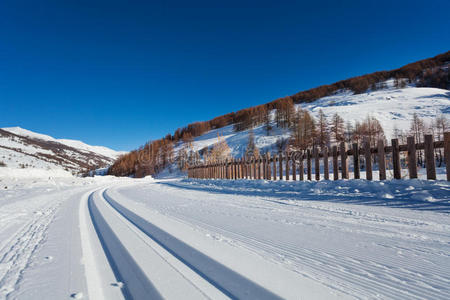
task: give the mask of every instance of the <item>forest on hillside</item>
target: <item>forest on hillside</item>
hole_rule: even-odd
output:
[[[383,82],[394,77],[394,86],[401,89],[410,83],[420,87],[433,87],[445,89],[450,89],[450,75],[449,71],[450,57],[450,51],[435,57],[415,62],[394,70],[377,72],[340,81],[330,85],[325,85],[275,100],[271,102],[223,115],[208,121],[192,123],[183,128],[177,129],[174,134],[167,134],[164,138],[149,142],[140,148],[118,158],[108,171],[110,175],[140,177],[156,174],[168,166],[176,162],[181,169],[186,168],[187,164],[203,159],[222,157],[226,151],[226,145],[219,139],[217,144],[210,149],[204,149],[195,153],[189,146],[193,139],[211,130],[233,125],[234,131],[240,131],[263,125],[267,133],[275,126],[289,129],[291,133],[291,138],[287,140],[280,140],[277,146],[280,150],[289,147],[302,150],[312,146],[323,147],[331,142],[346,141],[350,142],[359,141],[366,136],[374,143],[378,139],[384,137],[384,132],[379,122],[374,117],[369,117],[363,122],[352,125],[337,114],[328,117],[321,113],[316,121],[307,111],[295,108],[295,104],[313,101],[333,94],[340,90],[351,90],[356,94],[385,88]],[[411,132],[419,142],[424,132],[434,132],[436,137],[448,128],[448,121],[442,116],[437,116],[433,124],[425,124],[416,115],[412,121]],[[180,141],[185,145],[175,158],[174,148]],[[275,111],[274,118],[271,118],[271,111]],[[395,134],[401,139],[403,134]]]

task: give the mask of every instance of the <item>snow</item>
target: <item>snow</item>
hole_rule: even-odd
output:
[[[446,90],[434,88],[418,88],[413,86],[402,89],[397,89],[393,88],[381,90],[355,95],[349,92],[342,92],[332,96],[322,98],[308,104],[302,104],[301,107],[310,111],[316,118],[320,109],[328,116],[338,113],[346,121],[351,121],[353,125],[357,121],[361,122],[369,115],[377,118],[380,122],[388,139],[392,138],[394,127],[405,132],[409,132],[411,122],[414,112],[428,124],[438,115],[442,114],[450,118],[450,92]]]
[[[361,122],[369,115],[377,118],[380,122],[388,139],[393,137],[394,127],[408,134],[414,112],[428,124],[438,115],[442,114],[450,120],[450,91],[434,88],[426,88],[410,86],[402,89],[393,88],[393,79],[386,82],[387,88],[360,94],[354,94],[350,91],[339,91],[334,95],[318,99],[310,103],[306,103],[295,105],[310,112],[316,118],[321,108],[329,120],[337,112],[345,121],[349,121],[354,125],[357,121]],[[212,130],[194,139],[192,144],[193,150],[197,151],[205,147],[209,147],[218,142],[218,136],[224,139],[230,147],[234,157],[241,157],[245,151],[248,140],[248,130],[234,132],[232,125],[218,129]],[[287,139],[290,135],[288,130],[278,128],[272,123],[273,129],[268,136],[263,126],[259,126],[253,129],[255,137],[255,144],[259,149],[264,151],[276,149],[276,143],[279,138]],[[183,146],[178,145],[176,152]]]
[[[68,172],[77,173],[84,170],[86,163],[92,167],[97,166],[108,167],[117,157],[123,153],[105,147],[97,146],[91,146],[79,141],[72,140],[58,139],[17,127],[3,128],[3,129],[18,136],[10,136],[7,134],[0,135],[0,161],[8,167],[12,169],[31,169],[30,173],[34,176],[38,173],[42,173],[55,170],[59,172],[59,176],[66,171]],[[97,171],[97,174],[106,174],[107,167]]]
[[[28,178],[22,175],[0,176],[0,298],[15,299],[109,299],[138,298],[199,299],[203,298],[284,299],[386,298],[393,299],[446,299],[450,291],[450,216],[450,185],[447,181],[405,180],[369,181],[362,180],[312,181],[295,182],[289,181],[239,180],[235,181],[178,179],[136,179],[105,176],[90,178],[43,176]]]
[[[3,130],[22,136],[40,139],[45,141],[49,141],[61,143],[74,148],[80,149],[97,153],[110,158],[115,159],[119,156],[127,152],[121,151],[116,151],[106,147],[102,146],[93,146],[86,144],[81,141],[68,139],[57,139],[50,136],[38,133],[19,127],[5,127],[7,128],[2,128]]]
[[[0,168],[0,299],[146,299],[231,299],[447,299],[450,292],[450,183],[445,180],[445,168],[437,168],[438,180],[425,181],[425,169],[419,169],[419,179],[392,180],[392,174],[388,171],[388,180],[379,181],[375,165],[374,181],[349,179],[333,181],[197,180],[183,178],[184,174],[172,165],[157,176],[139,179],[102,176],[79,178],[51,163],[35,159],[28,154],[40,154],[38,149],[4,137],[0,146],[23,149],[24,153],[0,147],[0,159],[8,166]],[[368,113],[380,120],[389,139],[394,127],[407,131],[414,111],[428,123],[437,114],[449,115],[450,94],[445,90],[411,87],[396,90],[388,80],[386,89],[355,95],[346,90],[301,106],[316,115],[321,108],[329,117],[337,111],[344,119],[353,122],[364,119]],[[234,157],[244,154],[249,131],[234,132],[232,126],[209,131],[193,141],[192,148],[197,150],[214,145],[220,136],[226,140]],[[87,145],[79,141],[61,140],[16,127],[4,129],[18,135],[58,142],[87,151],[92,151],[115,158],[119,153],[107,148]],[[275,127],[268,136],[262,125],[254,129],[256,146],[263,151],[274,149],[278,138],[289,138],[289,131]],[[28,164],[34,168],[18,168],[22,164]],[[99,169],[95,174],[105,174],[105,169]]]
[[[23,178],[27,179],[34,178],[42,178],[63,177],[73,177],[72,173],[59,169],[43,169],[35,168],[21,169],[5,167],[0,167],[0,179],[4,178],[15,179],[19,179]]]

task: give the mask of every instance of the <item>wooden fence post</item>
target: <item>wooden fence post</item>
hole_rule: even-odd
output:
[[[246,161],[246,179],[251,179],[251,158],[250,160],[247,156]]]
[[[348,171],[347,152],[346,146],[345,142],[341,142],[340,145],[341,166],[342,178],[343,179],[348,179],[349,177]]]
[[[311,157],[311,153],[310,149],[307,149],[307,180],[312,180],[312,170]]]
[[[435,180],[436,178],[435,162],[434,157],[434,150],[433,135],[425,135],[424,143],[425,157],[426,161],[426,165],[427,179]]]
[[[325,146],[322,150],[323,159],[324,171],[324,178],[325,180],[329,180],[329,173],[328,156],[328,148]]]
[[[277,163],[276,165],[277,157],[275,153],[274,156],[272,158],[273,162],[272,160],[273,164],[273,180],[276,181],[277,179]]]
[[[364,140],[363,144],[364,150],[365,163],[366,175],[366,179],[368,180],[372,180],[372,159],[371,154],[370,141],[368,137],[365,137]]]
[[[265,166],[264,165],[264,157],[262,154],[259,158],[259,166],[260,178],[258,179],[264,179]]]
[[[232,158],[231,161],[231,178],[232,180],[236,179],[236,170],[235,166],[236,164],[235,160],[236,162],[235,158]]]
[[[332,148],[333,164],[333,180],[337,180],[339,179],[338,164],[338,156],[337,147],[335,144]]]
[[[447,181],[450,181],[450,132],[445,132],[444,135],[444,158],[446,166],[446,175]]]
[[[268,151],[266,155],[267,165],[267,179],[270,180],[271,180],[271,155]]]
[[[282,153],[279,153],[279,180],[283,180],[283,162]]]
[[[256,176],[257,174],[257,178],[258,180],[261,179],[261,157],[259,156],[256,161],[257,172]]]
[[[408,162],[409,176],[411,179],[416,178],[418,178],[417,168],[417,164],[416,149],[415,140],[414,136],[410,136],[412,137],[407,137],[407,144]]]
[[[232,158],[230,162],[230,179],[233,180],[234,178],[234,158]]]
[[[304,158],[304,154],[302,153],[300,157],[299,166],[299,177],[300,181],[303,181],[304,179],[304,166],[303,162]]]
[[[225,162],[224,170],[225,172],[225,179],[229,179],[229,159],[227,158]]]
[[[290,172],[289,163],[290,159],[289,154],[288,152],[285,152],[285,170],[286,180],[290,180]]]
[[[384,140],[380,139],[379,141],[378,139],[377,151],[378,149],[378,155],[379,173],[379,179],[382,180],[386,180],[386,168],[385,153]]]
[[[296,155],[293,155],[291,159],[292,165],[292,176],[294,181],[296,181],[297,180],[296,175],[297,177],[296,170],[297,170]]]
[[[314,147],[313,151],[315,164],[315,178],[318,182],[320,179],[320,161],[318,149],[317,147]]]
[[[359,147],[358,143],[353,143],[353,160],[354,174],[354,178],[356,179],[360,179],[360,171],[359,152]]]
[[[266,159],[266,155],[263,155],[262,158],[262,167],[263,171],[262,175],[262,179],[266,180],[267,178],[267,170]]]
[[[393,170],[394,175],[394,179],[401,179],[401,173],[400,156],[398,139],[393,139],[391,140],[392,150]]]

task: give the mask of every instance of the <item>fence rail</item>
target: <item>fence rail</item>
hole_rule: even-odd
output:
[[[450,182],[450,132],[445,132],[443,141],[434,141],[433,135],[424,135],[424,143],[415,143],[414,137],[408,137],[406,145],[399,145],[398,139],[391,139],[391,146],[384,146],[384,140],[378,140],[377,147],[371,148],[368,139],[363,140],[362,146],[355,142],[348,149],[347,144],[343,142],[328,149],[327,146],[320,150],[315,148],[300,152],[279,153],[273,156],[269,153],[260,157],[242,158],[236,158],[216,163],[192,165],[188,169],[188,178],[215,179],[254,179],[277,180],[297,180],[297,173],[300,180],[304,180],[304,174],[308,180],[312,180],[312,161],[314,161],[315,180],[320,180],[321,176],[320,168],[322,164],[324,173],[322,177],[326,180],[330,180],[329,159],[332,160],[332,169],[333,180],[339,180],[339,170],[342,178],[349,179],[349,156],[353,156],[353,179],[360,179],[361,160],[363,156],[367,180],[373,180],[372,160],[376,160],[378,164],[379,180],[386,180],[386,154],[390,153],[391,163],[394,179],[401,179],[401,165],[400,152],[407,152],[406,162],[409,173],[409,178],[418,178],[416,150],[424,150],[424,155],[427,179],[436,180],[436,172],[435,149],[444,149],[444,161],[446,168],[446,178]],[[306,159],[306,170],[304,170],[304,163]]]

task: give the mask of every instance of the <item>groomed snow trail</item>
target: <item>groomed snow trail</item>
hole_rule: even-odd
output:
[[[232,249],[228,253],[237,261],[245,259],[253,263],[254,269],[239,269],[236,264],[226,265],[216,260],[212,249],[204,249],[204,245],[198,248],[197,232],[189,232],[186,240],[184,224],[170,220],[155,220],[122,205],[108,194],[109,188],[91,193],[87,200],[87,208],[100,243],[101,247],[89,245],[84,247],[84,256],[87,261],[89,256],[100,257],[103,248],[104,256],[108,262],[115,279],[110,275],[107,281],[103,275],[105,271],[93,270],[90,263],[87,277],[89,296],[96,299],[105,299],[124,298],[142,299],[150,297],[154,299],[244,299],[271,299],[292,298],[302,292],[306,295],[331,298],[340,294],[307,278],[301,278],[291,271],[270,262],[261,261],[258,257],[240,249]],[[270,276],[255,276],[251,273],[265,270],[270,271]],[[162,226],[171,225],[169,232],[156,225],[154,221],[160,222]],[[117,282],[121,289],[111,290],[112,282]],[[103,258],[93,264],[97,267],[104,266]],[[223,250],[214,245],[215,251]],[[87,222],[82,213],[82,222]],[[92,233],[88,240],[92,240]],[[120,290],[122,294],[116,292]]]
[[[105,192],[122,211],[129,210],[169,232],[182,236],[185,241],[221,263],[249,277],[267,288],[270,284],[264,278],[268,271],[251,272],[252,264],[235,264],[229,254],[234,250],[257,254],[261,261],[269,261],[292,271],[302,278],[309,278],[330,288],[337,293],[363,299],[374,298],[405,299],[447,299],[450,292],[450,219],[448,213],[449,187],[447,183],[437,189],[441,194],[424,190],[418,191],[419,195],[432,193],[436,202],[418,204],[411,200],[411,209],[405,201],[402,208],[397,208],[403,200],[393,200],[390,208],[379,204],[384,201],[389,206],[388,200],[378,199],[377,204],[363,205],[339,203],[340,198],[350,197],[359,191],[355,188],[346,190],[345,186],[334,198],[323,197],[329,190],[319,190],[302,199],[275,192],[263,182],[259,185],[242,183],[243,188],[227,188],[227,184],[201,181],[172,181],[110,189]],[[413,195],[414,186],[399,185],[396,194],[401,195],[406,189]],[[296,291],[298,295],[314,298],[302,289]],[[211,244],[221,244],[215,250],[211,248]],[[265,196],[247,196],[252,193]],[[207,238],[201,242],[200,235]],[[284,289],[294,286],[286,284]],[[362,202],[371,202],[361,198]]]
[[[251,299],[447,299],[450,292],[450,184],[445,181],[404,180],[400,181],[370,182],[362,180],[310,182],[289,182],[198,180],[177,179],[173,180],[107,178],[9,181],[2,183],[15,189],[0,190],[0,299]]]

